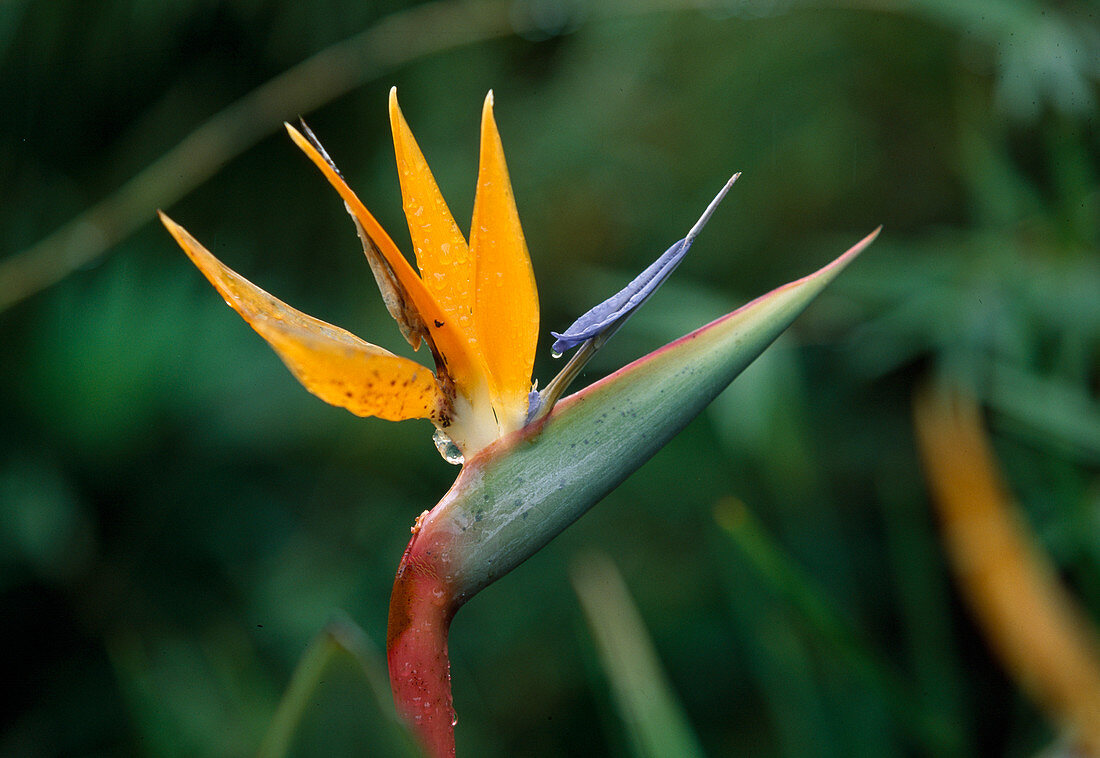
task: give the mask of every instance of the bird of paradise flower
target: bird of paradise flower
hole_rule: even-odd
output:
[[[309,128],[286,127],[292,139],[338,191],[354,221],[386,306],[414,350],[426,343],[434,359],[435,373],[418,363],[364,341],[342,329],[302,313],[274,297],[225,266],[183,228],[161,212],[161,220],[187,254],[230,305],[272,346],[308,391],[355,414],[393,420],[428,418],[444,435],[436,438],[451,457],[472,456],[495,440],[520,428],[526,422],[539,323],[539,309],[535,282],[494,117],[492,92],[486,97],[482,115],[480,164],[469,244],[460,231],[403,116],[394,89],[390,91],[389,110],[405,211],[419,272],[418,276],[391,238],[349,186]]]
[[[434,359],[435,371],[362,340],[343,329],[304,314],[262,290],[220,262],[188,232],[162,212],[159,217],[178,243],[224,298],[268,343],[307,389],[321,399],[359,415],[394,420],[427,418],[436,426],[435,443],[448,461],[460,462],[546,413],[587,359],[671,273],[738,175],[733,176],[690,232],[618,294],[588,312],[563,333],[553,333],[555,355],[579,345],[583,348],[541,395],[532,389],[531,376],[538,336],[539,306],[535,281],[494,116],[492,91],[485,98],[482,114],[479,169],[469,244],[457,225],[402,114],[394,87],[389,95],[389,111],[403,201],[419,275],[348,184],[323,146],[303,121],[301,131],[287,123],[287,132],[339,193],[354,222],[387,309],[414,350],[426,343]]]
[[[537,551],[653,455],[777,337],[829,282],[875,238],[877,230],[819,271],[777,289],[645,357],[554,406],[584,364],[676,268],[738,175],[726,183],[690,231],[622,290],[582,315],[562,333],[554,333],[553,354],[577,349],[562,371],[539,393],[530,383],[539,325],[537,292],[488,93],[482,113],[479,171],[469,244],[457,226],[390,90],[389,111],[403,199],[419,275],[351,189],[310,129],[286,126],[291,137],[339,193],[353,220],[386,306],[413,349],[428,345],[436,371],[366,342],[344,330],[293,309],[225,266],[181,227],[161,212],[161,219],[183,249],[224,298],[271,345],[302,384],[321,399],[361,415],[396,420],[427,417],[436,427],[436,443],[447,460],[466,463],[453,487],[434,508],[418,517],[395,579],[386,636],[390,676],[397,709],[432,756],[454,756],[454,716],[447,649],[448,628],[459,606]]]

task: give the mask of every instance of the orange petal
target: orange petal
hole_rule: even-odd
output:
[[[523,425],[538,334],[539,314],[535,280],[512,191],[501,142],[492,112],[493,98],[491,90],[485,99],[482,118],[479,174],[471,232],[471,250],[476,260],[476,312],[479,344],[492,377],[502,423]]]
[[[295,128],[286,123],[286,127],[294,142],[320,170],[341,196],[359,229],[365,251],[375,273],[388,308],[415,349],[418,344],[415,335],[426,336],[445,359],[446,369],[458,385],[476,382],[482,371],[480,358],[470,353],[467,340],[457,324],[444,312],[385,231],[346,183],[329,159]],[[377,251],[382,257],[372,257]]]
[[[390,420],[426,418],[441,424],[449,414],[449,404],[432,372],[425,367],[363,341],[346,331],[300,312],[267,293],[224,265],[186,231],[161,212],[161,221],[191,259],[229,304],[271,345],[298,380],[311,392],[328,403],[345,408],[360,416],[376,416]]]
[[[477,333],[474,322],[474,262],[464,237],[457,225],[415,140],[399,107],[395,87],[390,89],[389,110],[397,165],[406,216],[416,258],[424,283],[435,297],[442,311],[453,320],[468,338],[476,338]],[[470,349],[477,350],[476,343]]]
[[[366,253],[383,295],[387,308],[398,323],[406,337],[415,350],[423,333],[423,318],[427,315],[420,312],[412,292],[420,283],[414,272],[389,236],[350,188],[323,148],[303,135],[290,124],[283,123],[292,139],[320,170],[341,196],[361,232]],[[411,307],[405,300],[413,300]]]

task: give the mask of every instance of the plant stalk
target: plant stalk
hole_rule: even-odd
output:
[[[448,632],[453,615],[461,603],[455,601],[448,581],[447,564],[449,552],[435,536],[419,529],[420,519],[400,563],[391,596],[387,634],[387,655],[391,686],[398,715],[407,723],[430,758],[453,758],[455,754],[454,727],[456,719],[452,696],[448,647]]]

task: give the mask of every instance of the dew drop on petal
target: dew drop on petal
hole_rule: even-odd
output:
[[[443,459],[452,464],[456,465],[460,465],[464,463],[464,457],[461,451],[449,437],[440,429],[436,429],[433,434],[432,440]]]

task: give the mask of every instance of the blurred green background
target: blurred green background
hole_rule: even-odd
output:
[[[710,756],[1034,755],[1057,736],[994,661],[951,584],[914,451],[909,399],[922,378],[945,372],[970,384],[989,409],[999,457],[1030,524],[1094,619],[1100,616],[1100,125],[1100,12],[1094,2],[958,1],[584,3],[562,0],[428,6],[358,0],[0,0],[0,291],[0,584],[6,706],[0,716],[0,756],[254,755],[300,655],[338,610],[382,645],[391,579],[415,516],[438,501],[457,473],[432,448],[428,423],[361,420],[308,396],[264,343],[226,307],[153,218],[161,205],[228,264],[290,304],[403,353],[340,201],[283,133],[280,122],[304,114],[364,201],[407,249],[385,105],[392,84],[461,227],[472,210],[481,99],[490,87],[540,290],[543,330],[561,329],[679,238],[732,171],[745,173],[672,280],[600,355],[582,380],[589,381],[778,285],[814,270],[881,223],[881,238],[753,367],[661,453],[550,546],[470,603],[457,617],[451,639],[460,754],[482,756],[629,755],[639,753],[637,728],[618,716],[614,665],[603,662],[570,579],[570,566],[618,565],[695,742]],[[386,754],[368,691],[329,677],[295,744],[299,755]],[[140,173],[207,120],[272,80],[265,99],[232,110],[158,173]],[[30,247],[106,198],[88,224],[44,246]],[[557,370],[545,342],[534,372],[545,384]],[[323,65],[275,78],[321,50]]]

